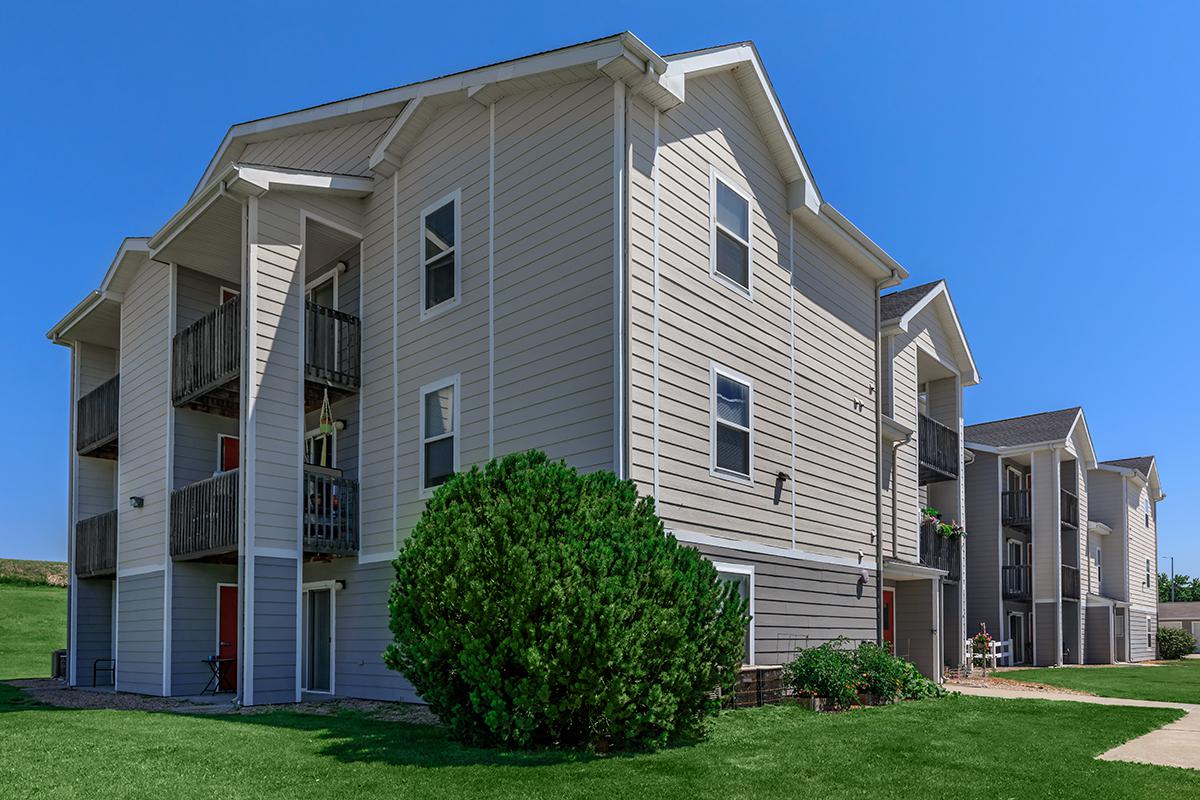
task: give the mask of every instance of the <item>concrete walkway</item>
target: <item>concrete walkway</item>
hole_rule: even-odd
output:
[[[1126,706],[1180,709],[1187,712],[1184,717],[1163,727],[1120,745],[1098,756],[1102,760],[1131,762],[1180,767],[1200,770],[1200,705],[1194,704],[1107,697],[1032,689],[960,686],[952,684],[946,687],[965,695],[1015,699],[1029,699],[1078,702],[1112,706]]]

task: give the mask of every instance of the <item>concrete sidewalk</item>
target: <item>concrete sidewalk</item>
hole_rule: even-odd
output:
[[[1193,704],[1117,698],[1031,689],[960,686],[951,684],[948,688],[966,695],[1013,699],[1026,699],[1079,702],[1103,705],[1166,708],[1180,709],[1188,713],[1181,719],[1116,747],[1098,756],[1102,760],[1131,762],[1180,767],[1200,770],[1200,705]]]

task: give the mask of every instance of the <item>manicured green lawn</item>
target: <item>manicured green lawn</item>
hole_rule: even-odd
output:
[[[1094,667],[1018,670],[999,674],[1003,678],[1047,684],[1103,696],[1178,702],[1200,703],[1200,660],[1188,660],[1157,666]]]
[[[23,586],[0,583],[0,679],[46,677],[50,676],[51,652],[55,649],[65,647],[66,635],[66,589],[46,586]]]
[[[373,720],[349,712],[330,718],[286,712],[216,718],[159,713],[61,710],[31,705],[11,687],[0,686],[0,798],[313,798],[593,798],[769,798],[773,797],[910,798],[1192,798],[1200,796],[1200,773],[1160,767],[1095,761],[1094,755],[1178,717],[1173,710],[959,697],[823,716],[788,706],[725,713],[707,741],[650,754],[601,757],[563,753],[510,754],[464,748],[447,741],[442,729]]]

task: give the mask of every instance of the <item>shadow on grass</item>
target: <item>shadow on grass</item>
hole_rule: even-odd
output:
[[[509,751],[470,747],[453,740],[447,730],[437,726],[374,719],[358,711],[344,711],[329,715],[305,713],[281,709],[260,713],[234,714],[201,714],[170,711],[139,711],[204,724],[224,724],[302,732],[319,743],[321,754],[345,763],[368,762],[399,766],[438,768],[471,766],[540,767],[587,763],[598,760],[631,759],[646,752],[620,752],[602,756],[586,750],[555,750]],[[19,688],[0,683],[0,712],[45,712],[66,713],[97,710],[64,708],[42,703],[24,694]],[[697,740],[676,743],[670,749],[694,746]],[[208,733],[219,738],[221,733]]]

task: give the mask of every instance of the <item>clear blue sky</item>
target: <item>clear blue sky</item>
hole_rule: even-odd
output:
[[[1198,268],[1200,213],[1199,5],[1186,3],[1125,4],[1075,3],[787,3],[773,13],[749,13],[749,4],[561,3],[540,6],[517,3],[355,4],[257,3],[135,4],[6,4],[0,15],[3,182],[0,222],[11,301],[0,315],[0,351],[5,371],[0,413],[9,441],[0,484],[9,500],[0,518],[0,557],[65,557],[68,354],[42,338],[46,329],[97,284],[123,236],[151,234],[185,201],[228,125],[630,29],[662,54],[746,39],[755,41],[824,195],[911,270],[913,282],[947,277],[985,382],[967,394],[967,422],[1083,404],[1102,459],[1156,453],[1168,498],[1161,508],[1161,556],[1175,555],[1177,571],[1200,574],[1200,462],[1191,443],[1193,410],[1200,392],[1195,293],[1186,275]]]

